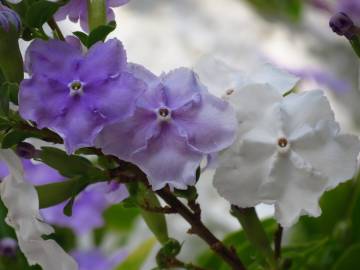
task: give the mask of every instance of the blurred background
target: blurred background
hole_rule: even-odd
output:
[[[129,4],[115,10],[118,29],[110,35],[118,38],[123,42],[127,52],[128,61],[142,64],[157,74],[182,66],[194,67],[203,56],[216,55],[242,70],[249,68],[257,58],[261,58],[301,77],[302,81],[299,85],[299,90],[304,91],[320,88],[325,90],[330,99],[337,118],[344,131],[358,132],[360,125],[359,61],[346,39],[333,33],[328,25],[332,14],[343,9],[348,1],[290,0],[131,0]],[[93,245],[100,243],[101,249],[109,253],[120,248],[130,254],[147,239],[151,238],[151,234],[134,209],[127,209],[121,206],[113,206],[104,212],[105,223],[104,227],[80,236],[73,245],[80,249],[86,250]],[[212,171],[202,174],[199,184],[199,201],[202,206],[204,221],[220,239],[230,232],[240,229],[238,223],[229,213],[229,205],[217,195],[212,186]],[[189,227],[181,218],[171,214],[168,219],[171,236],[184,241],[180,258],[186,261],[192,261],[207,248],[196,236],[185,234]],[[156,246],[150,253],[141,269],[148,270],[156,266],[155,255],[160,246]],[[80,30],[79,26],[68,21],[58,23],[66,36],[75,31]],[[258,207],[259,215],[263,218],[273,215],[272,207],[262,205]],[[353,0],[353,21],[360,21],[360,8],[356,11],[359,0]],[[25,42],[22,47],[27,48]]]

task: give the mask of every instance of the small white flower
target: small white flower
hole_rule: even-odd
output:
[[[203,56],[195,66],[194,69],[198,74],[202,82],[208,87],[210,92],[219,97],[223,97],[237,91],[241,91],[241,89],[247,86],[255,84],[268,84],[282,95],[291,90],[296,85],[299,80],[297,77],[266,62],[258,57],[252,60],[249,66],[245,66],[239,69],[232,66],[219,59],[212,56]]]
[[[17,156],[10,150],[0,150],[0,159],[6,162],[10,172],[10,174],[4,178],[0,185],[0,195],[2,200],[8,211],[6,221],[15,231],[17,236],[19,247],[27,259],[30,265],[39,264],[45,270],[74,270],[78,269],[77,265],[74,259],[70,256],[53,240],[44,240],[41,236],[53,233],[53,228],[42,221],[39,212],[39,204],[37,192],[33,186],[24,180],[21,162]]]
[[[352,178],[357,168],[357,157],[360,150],[360,144],[357,137],[348,135],[341,135],[329,103],[322,91],[317,90],[296,94],[291,94],[283,98],[279,92],[269,85],[265,84],[253,84],[247,86],[231,95],[229,100],[237,111],[237,115],[240,126],[237,142],[228,149],[221,153],[219,159],[220,165],[215,174],[214,185],[220,194],[233,204],[243,207],[251,207],[260,203],[275,204],[275,217],[284,227],[288,227],[295,223],[300,215],[306,214],[318,217],[321,213],[318,203],[320,196],[327,190],[333,188],[340,183]]]

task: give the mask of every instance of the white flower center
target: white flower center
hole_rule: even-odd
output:
[[[157,110],[157,117],[158,121],[163,122],[167,122],[171,120],[171,111],[170,109],[165,107],[162,107]]]
[[[286,139],[288,138],[282,137],[278,139],[277,143],[278,151],[281,153],[286,153],[288,152],[290,148],[290,144],[288,140]]]
[[[83,93],[84,83],[78,80],[76,80],[72,81],[72,82],[68,84],[68,86],[70,90],[70,94],[71,96],[76,95],[81,95]]]

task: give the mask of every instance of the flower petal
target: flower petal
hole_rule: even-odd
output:
[[[192,185],[195,184],[195,173],[203,157],[201,153],[191,150],[187,144],[186,140],[177,134],[177,129],[170,125],[163,126],[162,130],[158,137],[153,138],[149,140],[147,147],[132,155],[131,160],[130,160],[140,167],[147,175],[154,191],[162,188],[167,184],[178,189],[186,189],[188,185]]]
[[[326,175],[330,182],[327,186],[329,188],[333,188],[340,183],[350,179],[354,176],[357,168],[357,157],[360,151],[360,141],[356,136],[346,135],[340,135],[338,125],[334,122],[322,121],[312,130],[292,143],[293,150],[313,166],[319,171]]]
[[[30,265],[39,264],[45,270],[74,270],[78,269],[76,262],[53,240],[44,240],[41,236],[51,234],[54,228],[42,222],[39,212],[39,205],[38,196],[34,187],[24,180],[21,162],[11,150],[0,150],[0,158],[6,162],[9,168],[10,173],[0,185],[0,192],[1,198],[8,210],[6,222],[15,229],[20,249],[22,250]]]
[[[79,80],[89,83],[107,79],[110,77],[114,77],[120,74],[126,67],[126,53],[121,42],[117,39],[114,38],[105,42],[99,42],[92,46],[86,55],[80,67],[79,72]]]
[[[31,74],[40,75],[51,78],[56,80],[63,81],[63,77],[68,79],[73,77],[73,75],[77,69],[82,57],[81,51],[77,50],[76,48],[65,42],[57,40],[51,40],[47,41],[39,40],[34,40],[31,44],[27,50],[25,60],[25,64],[27,72]]]
[[[184,110],[181,108],[173,112],[173,118],[187,136],[188,142],[190,145],[199,151],[205,153],[210,153],[217,152],[231,145],[235,140],[237,128],[237,121],[235,112],[231,106],[226,102],[205,92],[202,94],[200,102],[192,102],[191,108]]]

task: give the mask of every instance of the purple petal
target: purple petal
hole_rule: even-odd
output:
[[[75,22],[79,19],[81,14],[86,13],[87,13],[87,1],[81,0],[71,0],[66,5],[62,7],[57,11],[55,15],[55,19],[58,21],[65,20],[68,16],[71,21]]]
[[[27,50],[25,59],[25,64],[27,72],[31,74],[40,75],[61,81],[64,78],[72,77],[74,73],[77,69],[82,56],[81,52],[72,46],[65,42],[56,40],[42,41],[44,40],[34,40],[31,44]]]
[[[50,127],[56,119],[56,118],[62,114],[68,103],[68,90],[66,86],[56,81],[47,79],[41,76],[35,76],[30,79],[23,80],[20,86],[19,97],[19,111],[21,116],[25,119],[34,121],[38,124],[39,128]]]
[[[91,47],[86,56],[81,66],[79,71],[80,79],[87,82],[93,82],[106,79],[117,75],[126,68],[126,53],[121,42],[116,39],[112,39],[104,43],[99,42]]]
[[[143,66],[138,64],[132,63],[128,63],[127,68],[127,70],[131,73],[137,78],[142,80],[148,84],[149,85],[156,84],[160,81],[157,76]]]
[[[188,143],[197,150],[206,154],[217,152],[231,145],[235,139],[237,127],[237,121],[235,112],[231,106],[226,102],[218,98],[207,93],[203,93],[200,103],[193,102],[190,108],[185,110],[183,108],[173,111],[173,117],[177,124],[181,127],[182,133],[187,135]]]
[[[108,3],[110,7],[116,7],[127,4],[130,0],[108,0]]]
[[[203,157],[201,153],[191,150],[188,145],[185,138],[179,136],[177,129],[171,125],[164,125],[159,136],[149,140],[147,147],[140,151],[132,155],[132,161],[140,167],[147,175],[154,191],[163,188],[166,184],[179,189],[186,189],[188,185],[193,185],[195,182],[195,172]]]
[[[135,101],[141,93],[142,94],[145,90],[145,86],[143,82],[137,79],[127,72],[124,72],[114,79],[110,79],[101,84],[101,86],[95,84],[86,88],[83,96],[84,102],[90,104],[100,113],[105,117],[107,122],[111,122],[115,120],[121,120],[131,115],[135,108]]]
[[[116,124],[106,126],[100,133],[96,140],[96,146],[101,148],[106,153],[115,155],[121,159],[130,160],[133,153],[140,150],[142,148],[146,147],[148,140],[159,133],[159,126],[156,120],[156,115],[148,111],[141,109],[137,109],[132,117]]]

